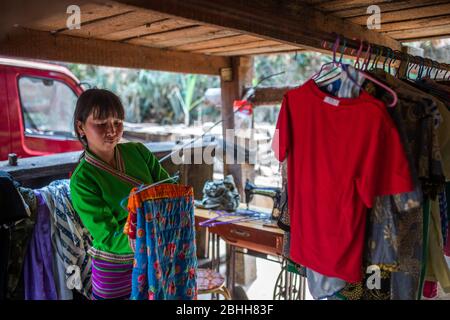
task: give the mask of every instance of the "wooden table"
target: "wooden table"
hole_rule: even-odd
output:
[[[236,247],[241,248],[265,255],[281,256],[283,245],[283,240],[284,232],[274,222],[270,223],[262,220],[252,220],[254,221],[242,222],[242,221],[208,227],[208,230],[213,236],[216,235],[223,239],[229,246],[230,262],[227,266],[227,285],[233,294],[235,291],[235,259]],[[219,215],[216,212],[203,209],[195,208],[196,229],[203,228],[198,224]],[[213,237],[213,250],[212,261],[220,259],[220,253],[217,239]],[[219,218],[215,221],[229,221],[238,218],[238,216],[228,216]],[[267,208],[259,209],[251,206],[250,209],[267,212]],[[219,263],[215,264],[217,271],[219,267]]]

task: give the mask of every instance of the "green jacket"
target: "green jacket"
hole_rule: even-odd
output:
[[[89,163],[83,158],[73,173],[70,182],[70,189],[73,206],[80,217],[84,225],[93,237],[93,245],[96,249],[115,254],[132,254],[128,240],[128,236],[122,233],[129,213],[120,206],[121,200],[129,195],[133,185],[124,181],[116,176]],[[130,142],[116,145],[123,160],[126,174],[139,180],[146,184],[150,184],[168,178],[168,174],[163,167],[159,164],[158,160],[143,144]],[[94,157],[99,158],[91,153]]]

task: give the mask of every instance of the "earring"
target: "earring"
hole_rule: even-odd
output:
[[[86,145],[87,145],[87,140],[86,135],[82,134],[81,136],[80,134],[80,139],[83,144]]]

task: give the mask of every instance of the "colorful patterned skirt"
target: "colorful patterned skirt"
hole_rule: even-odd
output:
[[[135,259],[133,269],[131,299],[142,300],[195,299],[197,295],[197,264],[195,240],[193,200],[193,192],[192,187],[172,184],[161,184],[134,194],[136,189],[132,190],[128,204],[129,216],[124,231],[135,244]]]
[[[129,299],[131,292],[132,277],[133,259],[133,255],[115,255],[92,248],[88,251],[92,258],[92,300],[119,299]]]

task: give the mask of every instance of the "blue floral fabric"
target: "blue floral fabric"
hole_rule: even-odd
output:
[[[159,185],[140,196],[141,201],[135,202],[136,225],[135,256],[132,278],[132,290],[131,299],[138,300],[185,300],[196,299],[197,294],[196,277],[197,264],[195,238],[192,188],[183,186],[171,185]]]

